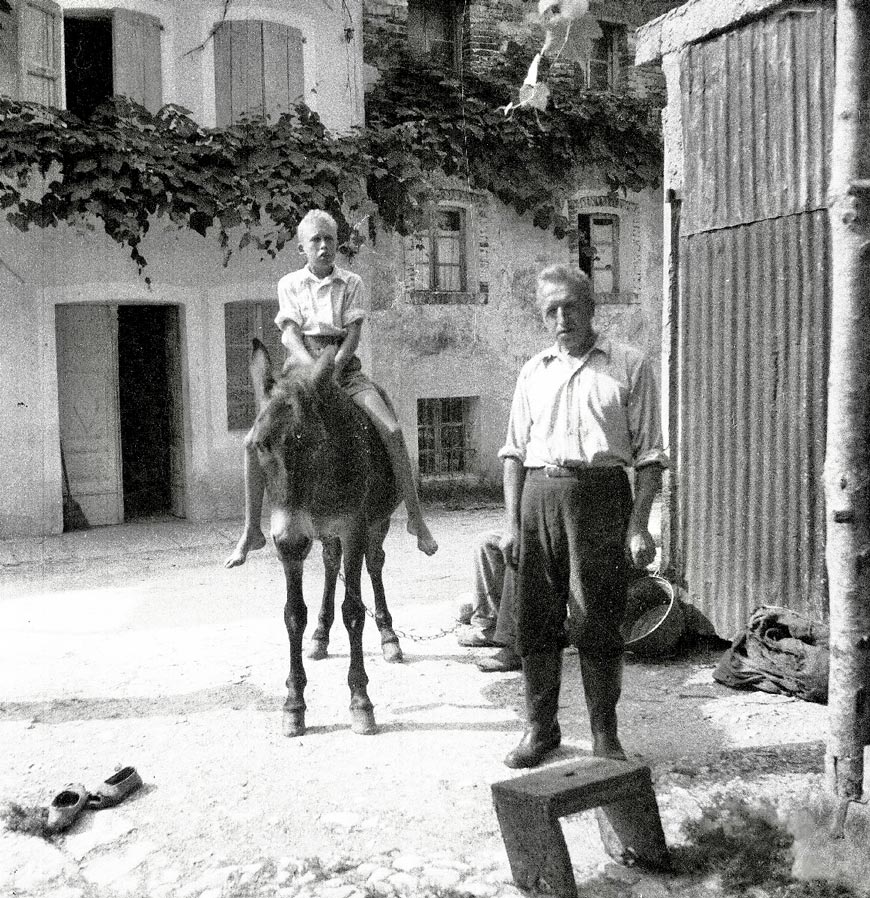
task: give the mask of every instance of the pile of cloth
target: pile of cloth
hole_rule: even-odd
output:
[[[815,622],[787,608],[776,606],[761,606],[752,613],[745,632],[739,635],[722,657],[713,674],[715,681],[734,688],[751,688],[771,693],[779,693],[818,703],[826,703],[828,694],[829,642],[829,628],[824,624]]]

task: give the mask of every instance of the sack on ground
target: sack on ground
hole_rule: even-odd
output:
[[[746,631],[738,636],[721,658],[713,675],[717,682],[735,688],[750,688],[771,693],[780,693],[819,703],[827,703],[829,652],[829,630],[826,625],[813,621],[791,610],[777,606],[761,606],[752,613]]]

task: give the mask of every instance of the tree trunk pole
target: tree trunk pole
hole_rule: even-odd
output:
[[[831,335],[829,368],[826,454],[824,474],[826,503],[826,557],[829,583],[831,646],[829,697],[829,729],[826,760],[827,786],[844,803],[862,798],[865,747],[870,733],[870,518],[870,64],[870,0],[837,0],[836,45],[836,76],[831,163],[830,208],[832,270]]]

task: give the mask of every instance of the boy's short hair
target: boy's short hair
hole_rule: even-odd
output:
[[[569,287],[577,298],[586,300],[589,304],[594,306],[594,297],[591,279],[577,267],[566,264],[553,264],[544,268],[537,276],[536,283],[538,287],[544,283],[563,284]]]
[[[322,223],[326,224],[337,234],[338,229],[337,224],[333,216],[324,210],[320,209],[312,209],[306,213],[299,223],[296,231],[297,241],[301,244],[304,240],[304,236],[308,229],[318,224]]]

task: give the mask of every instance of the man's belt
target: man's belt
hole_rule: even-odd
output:
[[[555,478],[577,478],[613,475],[615,473],[624,471],[620,466],[605,466],[599,467],[546,465],[541,467],[532,467],[528,469],[529,473],[536,477]]]

